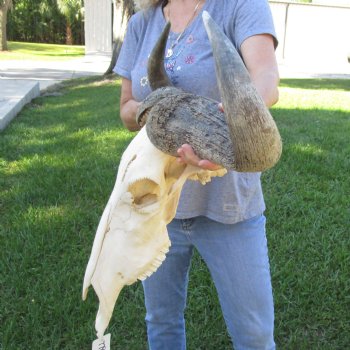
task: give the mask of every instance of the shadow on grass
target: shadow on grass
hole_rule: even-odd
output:
[[[296,88],[302,89],[323,90],[337,90],[350,91],[350,79],[294,79],[281,79],[279,86],[283,87]]]

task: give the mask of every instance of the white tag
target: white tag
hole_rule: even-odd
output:
[[[110,341],[111,335],[110,333],[105,335],[100,339],[96,339],[92,344],[92,350],[110,350]]]

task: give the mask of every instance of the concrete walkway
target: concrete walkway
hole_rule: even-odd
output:
[[[76,78],[95,75],[101,75],[108,69],[110,58],[106,56],[100,56],[90,55],[79,59],[55,62],[41,61],[0,61],[0,131],[4,129],[9,123],[19,112],[25,104],[30,102],[34,98],[38,96],[48,87],[68,79]],[[281,78],[341,78],[350,79],[350,64],[346,62],[339,64],[319,62],[294,62],[279,62],[279,66]]]
[[[12,119],[18,114],[25,104],[29,103],[34,98],[38,96],[49,87],[65,80],[87,76],[102,75],[107,69],[111,59],[107,56],[88,55],[82,58],[66,61],[59,61],[55,62],[49,61],[17,61],[13,60],[5,61],[0,61],[0,131],[6,128]]]
[[[40,86],[38,82],[33,81],[11,80],[0,79],[0,130],[3,130],[20,111],[23,107],[33,99],[40,95]]]
[[[278,62],[279,66],[280,78],[294,78],[298,79],[317,78],[350,79],[350,63],[344,60],[338,61],[330,60],[319,60],[313,59],[307,60],[307,57],[302,60],[281,60]]]

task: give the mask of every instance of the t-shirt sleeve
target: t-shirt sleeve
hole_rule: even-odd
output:
[[[267,0],[237,0],[236,15],[229,22],[230,29],[229,27],[230,34],[233,34],[234,43],[239,50],[243,42],[243,41],[252,36],[262,34],[269,34],[273,37],[275,48],[277,47],[278,43],[273,21],[271,10]]]
[[[128,24],[126,33],[123,42],[121,50],[118,57],[117,62],[113,70],[117,74],[127,79],[131,80],[131,72],[134,63],[137,50],[137,46],[139,37],[138,38],[139,31],[137,30],[137,26],[136,15],[133,15],[130,19]]]

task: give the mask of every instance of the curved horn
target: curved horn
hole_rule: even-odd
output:
[[[165,27],[161,35],[151,53],[148,63],[148,76],[150,85],[152,90],[156,90],[156,89],[161,87],[172,86],[172,84],[165,71],[164,64],[164,54],[167,41],[171,25],[169,21]]]
[[[280,136],[276,125],[268,109],[252,83],[248,72],[240,56],[230,41],[205,10],[202,16],[207,33],[212,47],[219,89],[223,105],[232,143],[234,148],[235,162],[238,168],[243,169],[255,168],[253,165],[254,162],[257,168],[266,169],[272,167],[278,160],[281,154],[282,145]]]

